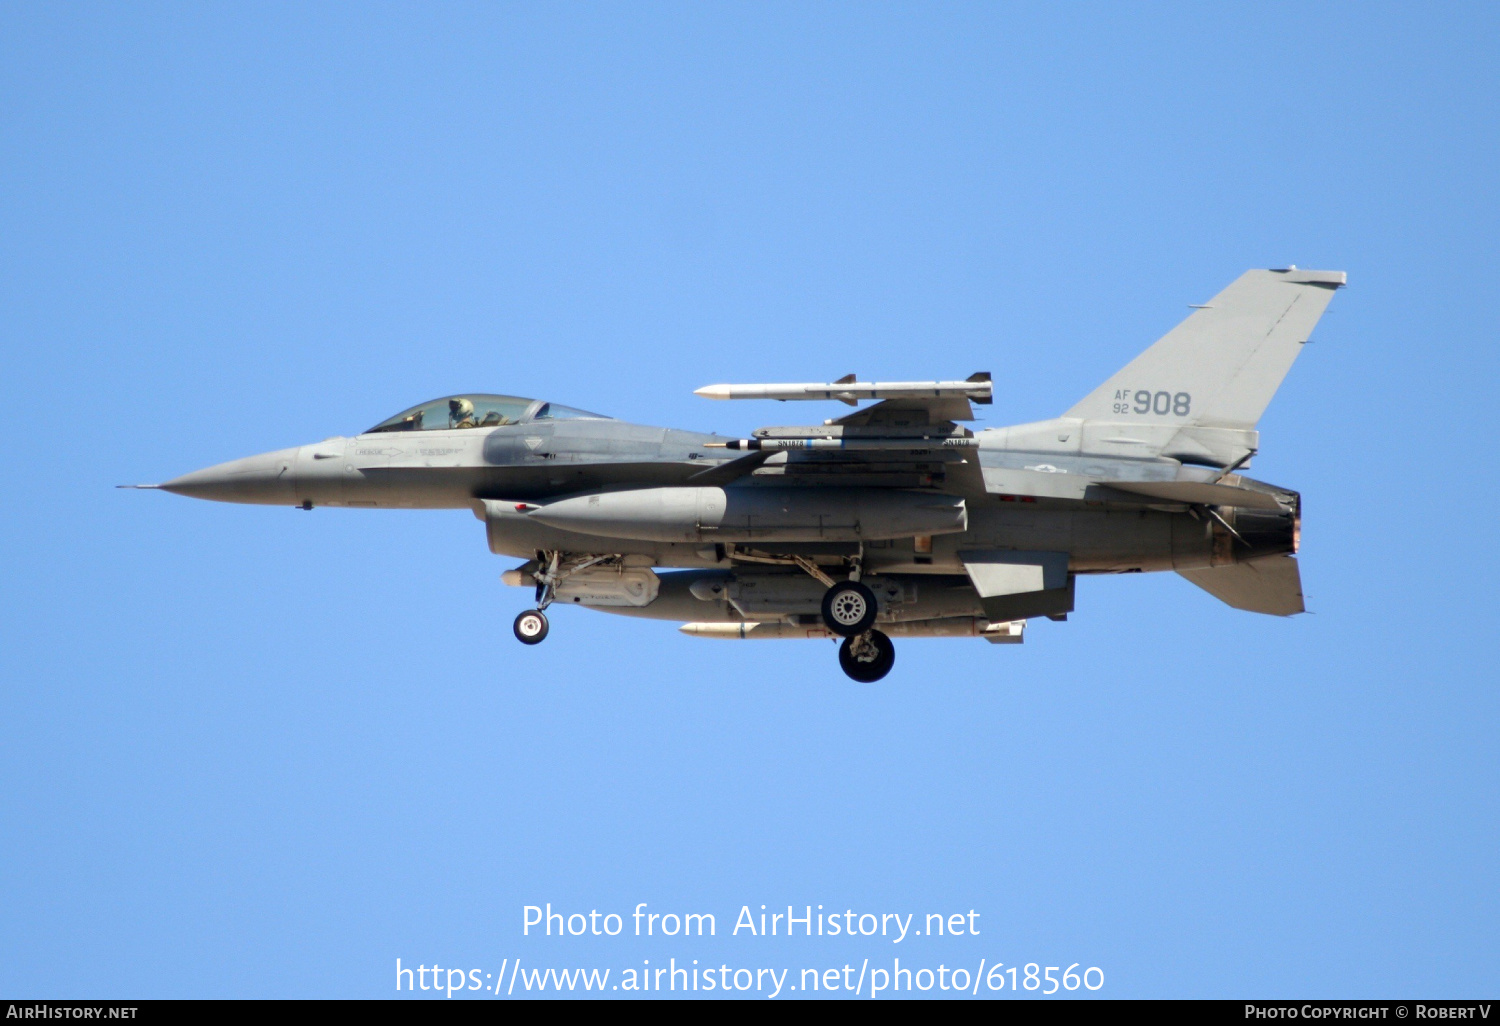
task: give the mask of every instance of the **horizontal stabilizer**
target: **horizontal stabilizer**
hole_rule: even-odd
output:
[[[1275,497],[1266,493],[1228,485],[1187,481],[1154,482],[1142,481],[1105,481],[1101,483],[1115,489],[1169,502],[1273,510],[1281,508]]]
[[[1305,611],[1298,564],[1296,558],[1287,554],[1217,568],[1178,571],[1181,576],[1232,607],[1243,610],[1281,616],[1290,616]]]

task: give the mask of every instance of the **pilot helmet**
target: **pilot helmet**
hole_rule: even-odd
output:
[[[455,398],[448,401],[451,419],[456,422],[461,421],[471,416],[474,411],[473,403],[465,398]]]

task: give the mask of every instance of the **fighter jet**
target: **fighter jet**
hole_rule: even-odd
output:
[[[514,621],[515,638],[532,646],[549,636],[548,610],[561,603],[622,615],[679,621],[692,637],[724,639],[838,639],[840,666],[854,681],[875,682],[895,665],[894,637],[970,637],[1004,645],[1022,642],[1027,619],[1067,619],[1080,575],[1173,571],[1234,608],[1284,617],[1304,611],[1297,560],[1301,514],[1300,493],[1243,475],[1261,446],[1256,424],[1346,274],[1292,268],[1248,271],[1062,415],[1052,420],[974,431],[974,404],[993,403],[990,373],[933,383],[861,381],[851,374],[829,383],[709,385],[696,392],[707,399],[842,402],[854,410],[801,425],[764,427],[746,439],[639,425],[545,401],[498,394],[464,394],[424,402],[356,434],[239,459],[145,487],[208,500],[299,507],[470,509],[484,525],[491,552],[523,560],[501,580],[531,589],[535,603]]]

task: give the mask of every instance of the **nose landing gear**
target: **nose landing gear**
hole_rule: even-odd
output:
[[[512,627],[516,638],[524,644],[535,645],[543,641],[549,632],[549,622],[543,611],[554,599],[556,583],[561,579],[560,568],[562,553],[553,551],[544,562],[539,553],[538,562],[546,565],[535,574],[537,608],[521,612],[516,618]]]
[[[525,611],[517,616],[513,625],[513,630],[517,639],[526,645],[536,645],[545,639],[549,630],[549,623],[544,613],[539,609]]]
[[[894,665],[895,657],[894,645],[888,636],[878,630],[868,630],[862,633],[846,638],[839,647],[840,666],[849,677],[861,683],[873,683],[885,677]]]

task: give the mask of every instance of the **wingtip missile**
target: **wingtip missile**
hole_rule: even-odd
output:
[[[721,448],[733,451],[766,451],[847,449],[852,450],[945,450],[978,448],[979,440],[971,435],[948,435],[935,432],[929,435],[896,435],[888,437],[795,437],[736,439],[725,442],[705,443],[704,448]]]
[[[845,380],[823,383],[717,384],[695,389],[695,394],[705,398],[720,400],[766,399],[783,400],[835,400],[853,404],[859,400],[905,398],[921,399],[964,398],[983,403],[991,402],[992,384],[987,373],[964,381],[895,382],[865,382]]]

